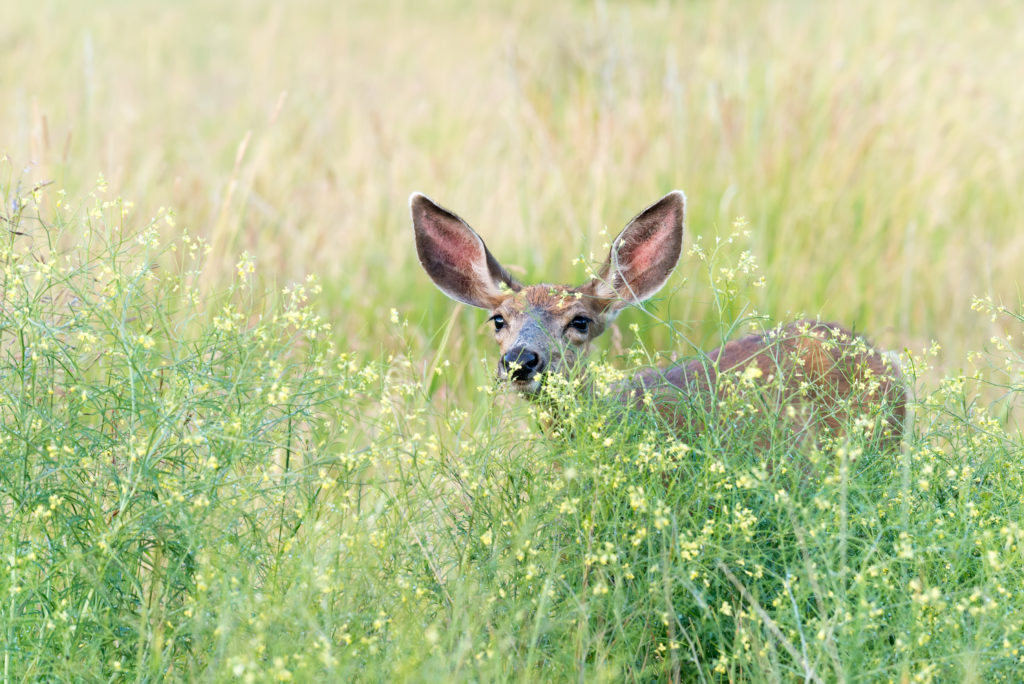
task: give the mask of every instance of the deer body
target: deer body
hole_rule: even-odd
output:
[[[681,429],[694,427],[694,413],[703,419],[712,409],[709,402],[730,391],[756,394],[757,408],[773,412],[799,436],[817,437],[822,429],[835,435],[857,418],[871,419],[868,428],[878,436],[882,447],[899,447],[905,416],[905,392],[897,366],[863,339],[837,324],[803,320],[763,334],[753,334],[727,343],[711,352],[707,357],[664,369],[647,369],[637,374],[620,395],[620,400],[636,404],[652,393],[656,399],[654,403],[664,418]],[[743,381],[756,386],[759,392],[751,392]],[[703,402],[695,412],[694,402]],[[679,402],[680,393],[689,401]]]
[[[630,221],[613,243],[607,260],[594,278],[581,286],[545,285],[524,286],[514,279],[490,253],[480,237],[460,218],[420,194],[414,194],[410,200],[417,250],[422,265],[436,285],[453,299],[490,311],[500,352],[497,374],[528,398],[538,398],[545,373],[569,373],[586,355],[591,341],[601,334],[624,307],[650,298],[664,285],[681,255],[685,206],[684,193],[675,190],[644,210]],[[882,417],[880,435],[898,445],[904,416],[905,392],[896,366],[864,340],[837,324],[800,321],[776,330],[731,341],[700,359],[663,369],[646,369],[619,388],[618,400],[625,405],[650,403],[679,429],[692,424],[694,401],[706,408],[737,384],[724,380],[741,378],[761,391],[760,410],[775,412],[797,432],[819,424],[836,431],[862,415]]]

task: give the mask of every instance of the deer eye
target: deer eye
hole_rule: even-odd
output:
[[[584,316],[576,316],[570,321],[569,326],[581,333],[587,333],[589,329],[589,326],[592,320]]]
[[[488,319],[493,322],[495,327],[495,331],[500,331],[504,327],[506,323],[504,319],[501,315],[495,315]]]

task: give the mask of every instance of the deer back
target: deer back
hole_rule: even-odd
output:
[[[799,434],[827,432],[837,437],[859,420],[859,428],[873,431],[885,445],[899,444],[905,418],[905,389],[898,367],[888,356],[873,347],[862,337],[837,324],[803,320],[773,331],[751,335],[726,343],[703,358],[662,369],[648,369],[638,373],[626,393],[626,401],[653,403],[661,415],[681,429],[696,429],[712,415],[721,421],[768,411],[787,423]],[[742,396],[743,402],[727,401]]]

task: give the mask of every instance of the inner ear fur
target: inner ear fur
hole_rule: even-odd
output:
[[[607,302],[608,311],[613,314],[627,305],[649,299],[663,286],[673,271],[681,255],[685,217],[685,194],[677,190],[669,193],[642,211],[630,221],[613,242],[608,258],[596,277],[584,287],[591,295]]]
[[[510,291],[518,291],[522,287],[492,255],[479,235],[458,215],[438,205],[421,193],[415,193],[409,198],[417,251],[421,265],[439,289],[453,299],[479,308],[494,309]]]

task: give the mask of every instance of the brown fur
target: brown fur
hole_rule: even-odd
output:
[[[679,428],[694,427],[692,399],[703,402],[696,412],[704,416],[712,407],[708,402],[732,391],[745,391],[758,397],[758,410],[771,411],[801,435],[823,428],[834,436],[858,418],[865,418],[864,429],[872,429],[885,447],[895,447],[900,443],[905,415],[905,391],[899,371],[890,360],[860,337],[837,324],[801,320],[769,333],[749,335],[713,350],[707,357],[664,369],[650,369],[637,374],[621,396],[624,401],[642,402],[646,395],[653,395],[653,403],[664,417]],[[745,378],[755,390],[743,387]],[[680,391],[690,401],[680,402]],[[759,372],[745,375],[753,366]]]

